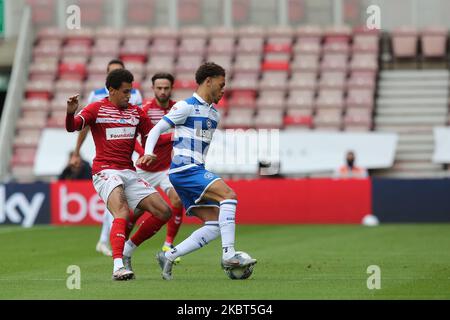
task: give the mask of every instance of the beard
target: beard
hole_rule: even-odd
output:
[[[156,97],[157,101],[161,104],[164,104],[168,102],[170,98],[170,96],[168,96],[164,98],[158,97]]]

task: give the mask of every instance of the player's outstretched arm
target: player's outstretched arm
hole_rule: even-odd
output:
[[[146,164],[148,165],[155,160],[156,160],[156,154],[155,156],[153,152],[156,144],[162,132],[164,132],[170,128],[171,128],[170,124],[164,120],[160,120],[150,131],[146,140],[145,147],[145,154],[139,159],[138,160],[138,164]]]

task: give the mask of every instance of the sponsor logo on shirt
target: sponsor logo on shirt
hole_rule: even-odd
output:
[[[106,128],[106,139],[109,140],[129,139],[133,139],[135,136],[136,127],[121,127],[119,128]]]

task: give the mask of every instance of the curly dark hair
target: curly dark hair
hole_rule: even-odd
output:
[[[173,75],[169,73],[160,72],[155,74],[154,74],[152,78],[151,78],[153,86],[154,85],[156,80],[161,79],[166,79],[170,81],[172,87],[173,85],[175,80]]]
[[[219,65],[214,63],[215,62],[204,62],[197,70],[195,76],[196,81],[198,85],[200,85],[207,79],[205,78],[212,77],[225,76],[225,69]]]
[[[135,80],[133,75],[129,70],[125,69],[117,69],[112,71],[107,75],[105,86],[106,85],[107,90],[111,87],[115,89],[119,89],[123,82],[132,84],[131,83]]]

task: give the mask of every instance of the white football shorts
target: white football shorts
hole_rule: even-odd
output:
[[[135,171],[127,169],[123,170],[106,169],[101,171],[93,176],[93,181],[94,187],[100,197],[106,204],[109,196],[113,189],[120,185],[123,185],[129,208],[134,211],[142,199],[153,193],[157,192],[157,190],[139,176]]]
[[[143,170],[139,168],[137,168],[137,170],[138,176],[142,178],[148,182],[151,186],[155,188],[159,186],[168,196],[169,188],[173,188],[173,187],[169,179],[168,172],[168,170],[166,170],[155,172],[151,172]]]

